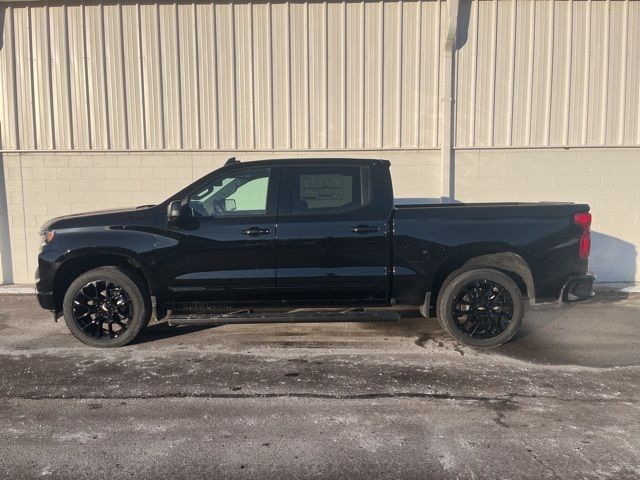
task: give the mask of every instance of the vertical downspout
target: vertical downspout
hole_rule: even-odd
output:
[[[456,35],[458,19],[459,0],[446,0],[448,11],[448,24],[443,53],[443,96],[441,100],[442,110],[440,118],[442,173],[442,203],[454,202],[455,196],[455,168],[453,144],[455,131],[453,122],[454,114],[454,82],[455,64],[453,60],[453,54],[455,50]]]

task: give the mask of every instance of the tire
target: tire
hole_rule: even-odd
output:
[[[130,343],[149,322],[152,311],[150,295],[145,283],[139,276],[129,271],[116,267],[101,267],[89,271],[81,275],[72,282],[65,293],[63,303],[64,320],[72,334],[83,343],[95,347],[119,347]]]
[[[476,347],[494,347],[504,344],[514,337],[522,323],[525,304],[520,289],[510,277],[500,271],[488,268],[468,270],[458,270],[449,275],[441,288],[437,303],[437,319],[443,330],[464,344]]]

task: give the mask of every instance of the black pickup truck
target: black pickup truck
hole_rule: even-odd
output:
[[[213,325],[239,323],[350,321],[397,321],[401,310],[412,306],[426,317],[435,313],[443,329],[458,340],[474,346],[496,347],[512,338],[521,324],[526,303],[544,300],[575,301],[591,298],[594,276],[588,273],[591,216],[588,205],[565,203],[516,203],[395,205],[388,160],[307,159],[242,162],[232,159],[225,165],[157,205],[68,216],[52,220],[42,227],[42,245],[36,282],[40,306],[64,317],[71,332],[84,343],[100,347],[122,346],[132,341],[153,315],[174,325]]]

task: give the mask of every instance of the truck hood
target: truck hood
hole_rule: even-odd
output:
[[[42,225],[41,230],[50,230],[72,228],[104,226],[122,226],[134,223],[138,224],[143,223],[147,223],[145,220],[151,221],[155,215],[158,207],[154,205],[146,205],[139,207],[103,210],[62,216],[54,218]]]

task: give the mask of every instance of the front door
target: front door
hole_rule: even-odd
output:
[[[319,165],[283,166],[278,215],[277,270],[278,292],[284,303],[303,305],[342,304],[346,305],[381,304],[387,302],[390,246],[387,233],[387,220],[375,201],[369,165]]]
[[[241,168],[236,171],[227,172],[194,191],[184,201],[185,206],[179,225],[173,227],[172,237],[177,241],[176,245],[168,246],[169,255],[161,255],[165,264],[161,269],[169,274],[167,280],[170,297],[177,305],[188,303],[188,308],[197,308],[197,303],[207,308],[231,307],[235,304],[267,304],[278,301],[275,280],[276,273],[275,266],[276,211],[278,178],[278,168]]]

